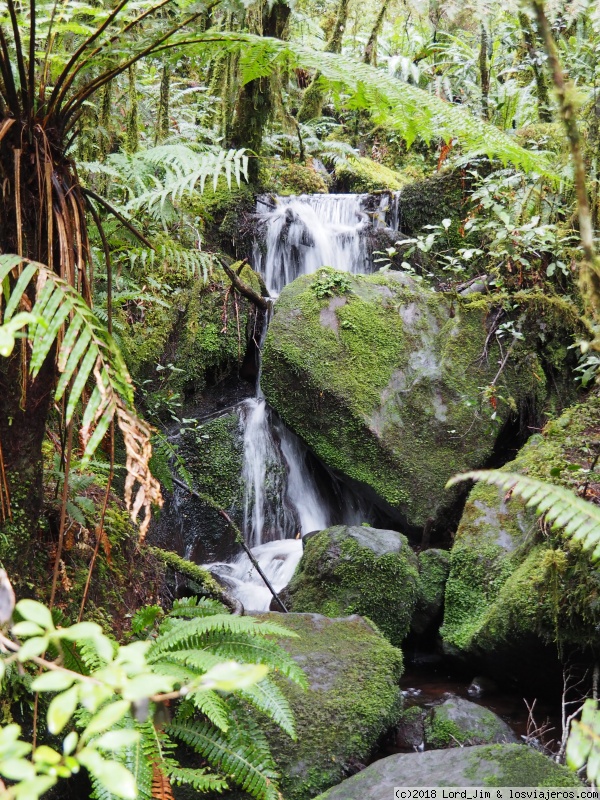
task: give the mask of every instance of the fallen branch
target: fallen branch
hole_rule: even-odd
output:
[[[227,523],[235,535],[236,540],[243,547],[251,562],[264,582],[274,598],[285,614],[289,612],[265,574],[245,541],[241,531],[224,509],[223,509],[211,498],[190,488],[185,482],[173,477],[173,482],[193,496],[206,503],[220,514],[220,515]]]
[[[231,281],[233,287],[242,295],[252,302],[256,306],[262,310],[267,311],[269,307],[269,301],[257,293],[249,286],[241,280],[234,270],[223,261],[220,262],[224,270]]]

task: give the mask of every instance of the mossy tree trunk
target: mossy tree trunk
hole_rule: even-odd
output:
[[[377,65],[377,54],[376,56],[377,41],[382,29],[385,17],[389,4],[389,0],[384,0],[382,3],[369,37],[365,49],[363,56],[363,63],[375,66]]]
[[[230,135],[230,145],[237,148],[244,147],[252,151],[255,157],[249,160],[249,175],[251,182],[258,178],[258,156],[261,151],[265,126],[274,110],[273,95],[270,77],[263,77],[251,81],[242,87],[238,95],[233,124]],[[284,39],[291,10],[284,0],[271,4],[265,4],[262,17],[262,36]]]
[[[302,103],[297,116],[299,122],[306,122],[321,116],[324,99],[324,94],[321,82],[321,73],[317,70],[304,94]],[[332,53],[340,53],[349,10],[349,0],[340,0],[336,16],[336,20],[325,50]]]
[[[530,23],[529,19],[525,13],[521,12],[519,15],[519,21],[522,31],[524,44],[528,55],[536,86],[536,90],[538,102],[538,117],[540,121],[546,123],[552,121],[553,116],[551,108],[548,87],[543,71],[540,65],[540,54],[538,49],[535,35]]]

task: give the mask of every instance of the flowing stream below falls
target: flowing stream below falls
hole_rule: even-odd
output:
[[[238,408],[243,437],[244,537],[254,556],[277,593],[289,583],[302,554],[302,535],[337,524],[359,524],[366,520],[366,511],[346,489],[339,487],[339,502],[333,503],[317,477],[306,449],[297,437],[289,431],[270,409],[261,391],[259,367],[255,397],[242,402]],[[275,299],[287,283],[302,275],[311,274],[323,266],[332,266],[339,270],[366,274],[373,271],[370,239],[376,231],[389,232],[390,242],[398,230],[400,214],[397,194],[310,195],[284,197],[260,196],[256,204],[257,233],[253,250],[252,267],[262,275],[270,295]],[[242,552],[230,561],[209,563],[205,565],[248,610],[268,610],[273,596],[246,553]],[[264,342],[270,315],[266,314],[260,345]]]

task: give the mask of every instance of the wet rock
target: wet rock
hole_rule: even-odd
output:
[[[476,676],[471,682],[467,690],[468,694],[473,697],[482,697],[488,695],[497,693],[498,689],[498,686],[495,681],[484,676]]]
[[[287,591],[291,611],[323,613],[333,617],[354,613],[368,616],[394,644],[400,644],[407,633],[420,589],[416,555],[409,546],[405,536],[395,531],[376,529],[364,526],[335,526],[304,539],[305,550]]]
[[[401,710],[402,696],[398,685],[402,670],[402,653],[387,642],[366,620],[356,616],[340,619],[331,619],[319,615],[292,613],[284,616],[276,615],[277,622],[297,633],[299,638],[283,639],[279,642],[305,671],[310,685],[307,691],[276,675],[277,681],[292,706],[298,737],[295,742],[281,733],[280,729],[270,728],[268,734],[274,758],[282,775],[281,790],[286,800],[307,800],[351,774],[369,758],[379,739],[396,721]],[[258,619],[274,619],[273,614],[263,614]]]
[[[428,749],[436,749],[468,745],[510,743],[516,743],[520,741],[507,723],[489,709],[452,694],[443,703],[432,708],[425,723],[424,732],[425,744]]]
[[[450,572],[446,587],[444,620],[441,632],[446,653],[481,662],[487,672],[500,681],[529,672],[537,680],[539,675],[548,676],[552,664],[557,665],[555,642],[578,647],[590,645],[597,640],[597,627],[600,623],[600,608],[596,600],[600,585],[600,569],[562,535],[548,534],[541,530],[535,514],[518,499],[493,486],[477,484],[468,497],[450,555]],[[502,469],[575,489],[588,479],[582,470],[589,468],[591,449],[600,444],[600,397],[595,393],[583,403],[570,408],[544,428],[543,433],[531,437],[515,459]],[[597,493],[600,486],[592,477],[589,490]]]
[[[456,749],[393,755],[375,762],[361,772],[319,796],[316,800],[391,800],[396,787],[409,786],[442,787],[503,786],[526,787],[559,786],[574,787],[581,785],[576,776],[566,768],[558,765],[545,756],[524,745],[509,744],[505,745],[478,746]]]
[[[406,530],[416,529],[447,530],[449,514],[461,490],[445,491],[445,484],[453,474],[482,465],[492,456],[502,424],[514,419],[514,409],[541,408],[563,388],[547,365],[551,357],[554,370],[564,370],[567,356],[566,346],[578,316],[554,308],[544,299],[516,312],[515,322],[524,314],[523,337],[512,346],[511,356],[494,385],[504,402],[482,406],[482,388],[493,383],[502,357],[497,339],[489,330],[499,313],[491,298],[479,294],[459,300],[416,283],[404,273],[392,272],[361,276],[326,269],[298,278],[283,289],[276,303],[263,354],[263,387],[266,397],[284,421],[328,467],[356,483],[361,492]],[[322,285],[334,287],[322,295]]]
[[[419,579],[419,592],[414,613],[411,622],[411,631],[420,635],[440,621],[444,600],[445,586],[450,567],[450,555],[448,551],[431,548],[418,553]]]
[[[419,750],[423,749],[425,736],[425,721],[427,714],[426,710],[416,706],[411,706],[403,711],[393,732],[394,743],[397,748],[411,750]]]

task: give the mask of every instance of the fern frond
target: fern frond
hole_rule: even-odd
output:
[[[89,380],[93,378],[95,386],[86,404],[81,425],[81,438],[84,444],[83,466],[89,462],[115,417],[123,435],[127,452],[125,498],[134,522],[143,506],[146,514],[140,525],[140,536],[144,536],[150,521],[151,504],[162,505],[159,483],[152,476],[148,464],[151,455],[150,430],[147,424],[136,415],[133,402],[133,387],[125,362],[112,337],[76,289],[42,264],[3,254],[0,258],[0,281],[5,287],[11,272],[22,263],[23,268],[14,288],[6,296],[4,323],[10,321],[33,278],[37,275],[36,298],[31,314],[40,322],[29,324],[27,336],[31,344],[30,368],[32,376],[36,377],[54,345],[58,342],[56,360],[60,376],[55,392],[55,401],[66,400],[65,420],[67,424],[72,420]],[[137,482],[138,487],[134,498],[134,487]]]
[[[226,732],[231,724],[231,721],[226,702],[220,695],[213,691],[202,690],[189,695],[189,699],[199,711],[200,711],[221,731]]]
[[[214,599],[192,596],[174,601],[173,605],[168,614],[169,618],[178,617],[190,618],[203,617],[224,613],[226,609],[224,605]]]
[[[247,688],[238,690],[238,694],[247,700],[258,710],[262,712],[267,716],[293,739],[296,739],[295,727],[293,713],[287,700],[277,685],[267,678]]]
[[[274,782],[278,777],[271,758],[266,756],[262,749],[255,748],[245,733],[234,729],[228,735],[218,732],[211,724],[189,722],[184,724],[175,722],[166,727],[168,733],[188,745],[205,758],[212,765],[222,771],[244,790],[254,797],[263,800],[279,800],[279,794]]]
[[[199,793],[218,792],[222,792],[229,787],[228,782],[221,777],[210,773],[203,769],[196,769],[177,767],[170,765],[165,769],[172,782],[179,786],[184,785],[189,785]]]
[[[188,620],[184,620],[164,634],[159,636],[151,646],[148,656],[151,660],[158,655],[172,650],[185,648],[189,649],[206,647],[206,636],[220,632],[228,632],[232,634],[237,634],[241,633],[252,636],[274,635],[280,637],[296,636],[278,624],[270,622],[260,622],[251,617],[242,617],[225,614],[212,614],[214,615]]]
[[[175,800],[169,778],[163,771],[160,766],[155,763],[152,766],[152,774],[153,772],[151,791],[152,800]]]
[[[600,558],[600,508],[593,503],[583,500],[568,489],[538,480],[516,473],[505,472],[501,470],[480,470],[466,473],[453,477],[446,486],[451,486],[465,480],[477,480],[494,485],[505,491],[509,491],[525,500],[528,507],[534,507],[539,514],[544,514],[549,522],[556,528],[563,528],[566,535],[576,541],[580,542],[584,550],[591,551],[591,555],[594,560]]]

